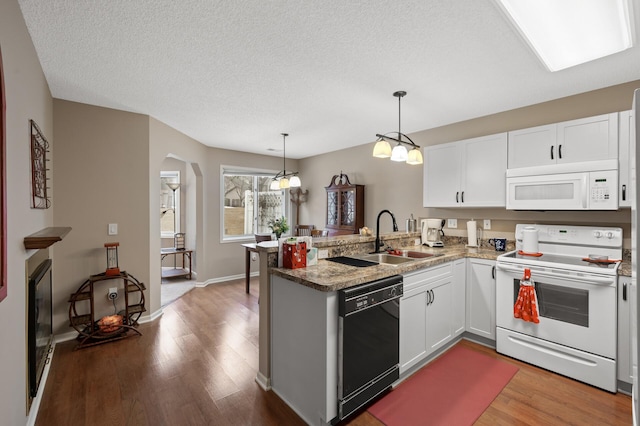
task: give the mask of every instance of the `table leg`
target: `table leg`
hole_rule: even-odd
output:
[[[251,253],[248,247],[246,247],[245,250],[246,254],[245,267],[245,277],[246,293],[250,293],[250,269],[251,257]]]

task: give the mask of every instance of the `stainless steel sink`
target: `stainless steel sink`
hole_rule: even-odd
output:
[[[416,260],[415,258],[393,255],[385,253],[376,253],[357,257],[360,259],[377,262],[383,264],[395,265],[402,264],[408,262],[412,262]]]
[[[419,259],[423,258],[427,258],[441,256],[444,254],[427,253],[415,251],[402,251],[402,256],[406,257]]]

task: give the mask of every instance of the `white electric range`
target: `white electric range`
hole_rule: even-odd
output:
[[[497,262],[496,291],[496,348],[498,352],[613,392],[617,390],[616,368],[617,332],[617,275],[622,256],[622,232],[621,228],[576,226],[517,224],[516,229],[516,250],[499,256]],[[535,284],[540,322],[536,324],[514,317],[514,305],[525,268],[531,269],[531,277]],[[534,226],[538,234],[538,253],[522,253],[523,243],[523,230]]]

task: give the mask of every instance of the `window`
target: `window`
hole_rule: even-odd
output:
[[[221,171],[221,204],[222,208],[221,217],[221,234],[223,242],[251,238],[257,233],[272,233],[267,223],[273,219],[287,215],[286,207],[288,194],[283,190],[273,191],[269,190],[272,179],[276,172],[262,170],[246,169],[236,167],[222,166]]]
[[[178,187],[175,191],[171,189],[169,185],[174,184],[180,184],[180,171],[161,171],[161,183],[160,194],[161,238],[173,238],[175,233],[180,232],[180,188]]]

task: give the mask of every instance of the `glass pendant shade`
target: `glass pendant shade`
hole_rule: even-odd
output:
[[[297,176],[293,176],[289,181],[290,188],[291,187],[300,187],[301,185],[301,181],[299,177]]]
[[[272,180],[272,181],[270,185],[270,190],[279,190],[280,188],[279,181],[277,180]]]
[[[390,160],[392,161],[401,162],[406,162],[408,157],[407,149],[401,144],[397,144],[393,149]]]
[[[374,147],[373,153],[373,157],[380,158],[387,158],[391,157],[391,153],[392,153],[390,144],[385,140],[379,140]]]
[[[288,178],[284,177],[282,177],[279,181],[279,188],[282,189],[286,189],[290,187],[289,180]]]
[[[407,164],[412,165],[418,165],[423,164],[423,158],[421,153],[419,149],[418,149],[413,148],[415,149],[413,149],[409,151],[407,161],[406,159]]]

